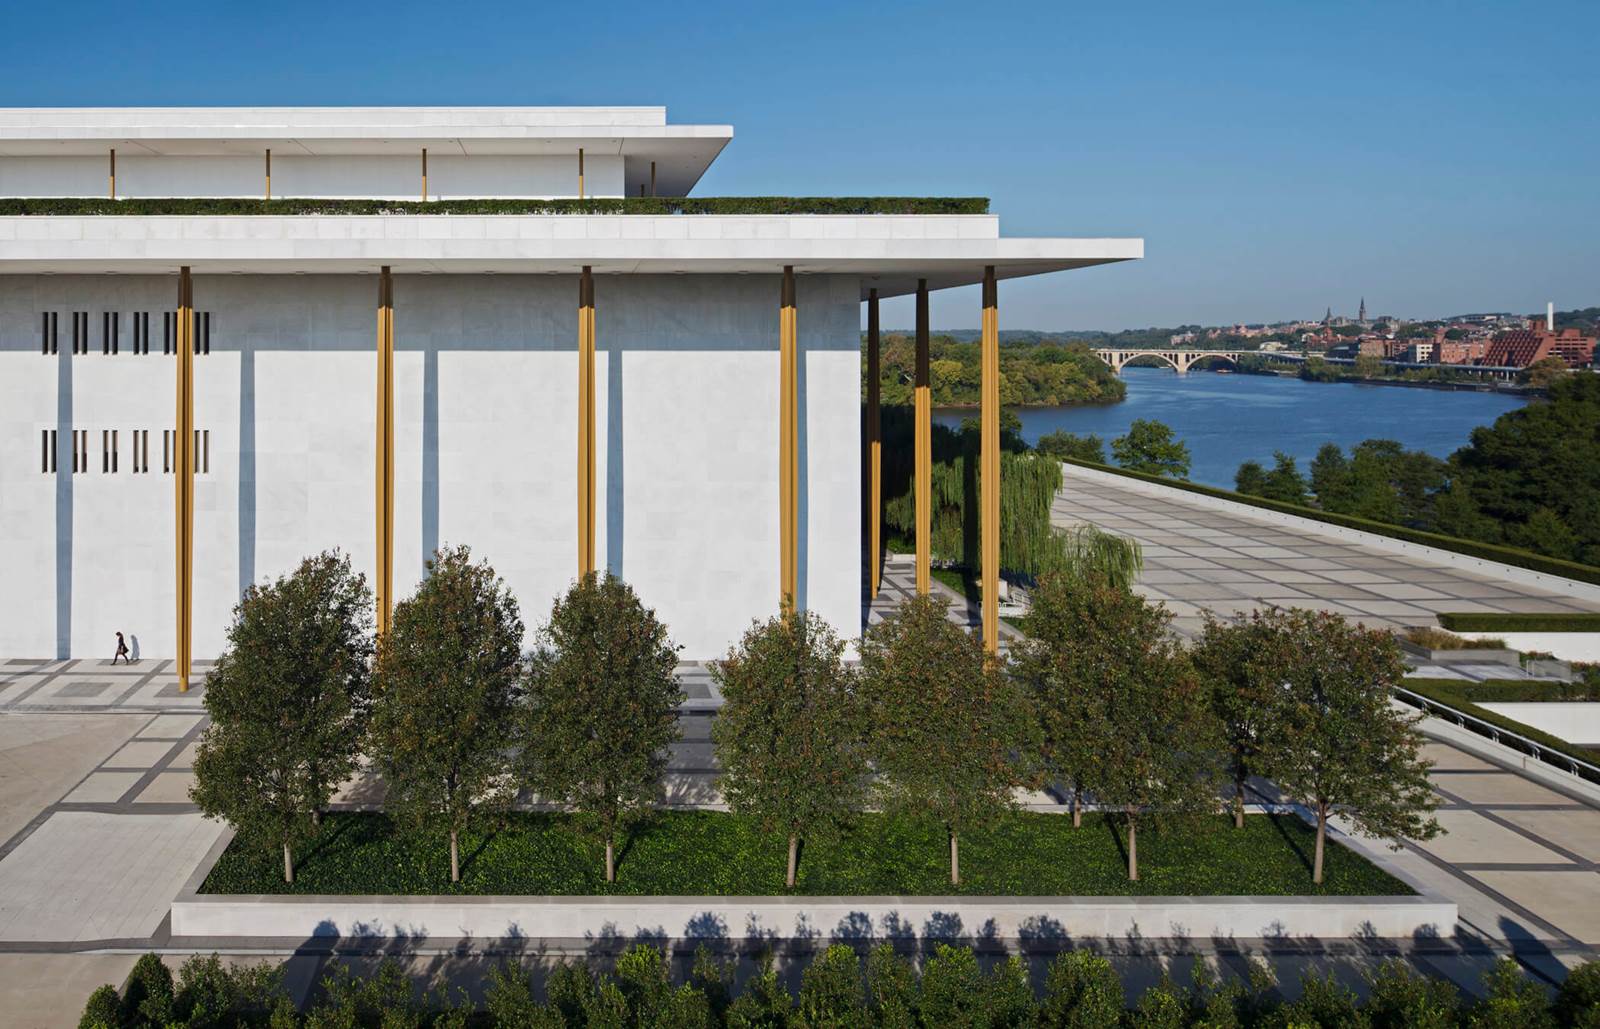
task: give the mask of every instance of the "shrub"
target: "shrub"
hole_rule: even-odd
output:
[[[1123,1013],[1125,1002],[1121,980],[1107,959],[1087,951],[1074,950],[1060,954],[1050,965],[1046,979],[1046,991],[1041,1010],[1041,1025],[1055,1029],[1096,1029],[1117,1024]]]
[[[146,953],[137,960],[122,993],[119,1017],[122,1024],[150,1024],[165,1027],[174,1017],[173,1003],[174,997],[173,979],[170,971],[160,957],[152,953]]]
[[[1090,434],[1082,436],[1061,430],[1041,435],[1034,445],[1034,450],[1038,453],[1049,457],[1062,458],[1070,458],[1102,464],[1106,461],[1103,440],[1098,435]]]
[[[822,955],[812,960],[803,973],[798,1003],[797,1021],[810,1029],[826,1027],[849,1027],[859,1025],[865,1014],[865,1002],[860,958],[851,947],[840,943],[828,947]]]
[[[1285,1007],[1285,1021],[1290,1025],[1302,1025],[1358,1028],[1366,1024],[1360,1013],[1358,999],[1354,991],[1338,982],[1331,972],[1324,977],[1308,971],[1301,979],[1301,996]]]
[[[738,997],[728,1009],[726,1023],[729,1029],[763,1029],[767,1027],[782,1027],[788,1025],[793,1009],[793,1001],[787,989],[777,976],[770,953],[762,955],[760,972],[748,980]]]
[[[1500,958],[1483,977],[1485,995],[1467,1010],[1466,1024],[1474,1029],[1544,1029],[1555,1025],[1544,988],[1527,977],[1513,958]]]
[[[1164,974],[1159,982],[1145,991],[1125,1018],[1126,1024],[1132,1029],[1182,1029],[1189,1024],[1187,1000]]]
[[[1456,987],[1447,980],[1417,975],[1404,961],[1387,960],[1368,976],[1368,1000],[1363,1009],[1375,1029],[1449,1029],[1457,1024],[1459,1006]]]
[[[107,984],[97,988],[91,993],[79,1021],[79,1029],[118,1029],[120,1022],[120,999],[114,986]]]
[[[922,1024],[943,1027],[964,1027],[977,1025],[984,1012],[983,976],[972,949],[939,944],[933,956],[925,962],[922,972],[919,1008]]]
[[[1587,1029],[1600,1029],[1600,962],[1591,961],[1572,969],[1558,991],[1553,1007],[1553,1012],[1559,1025]]]
[[[1469,639],[1441,629],[1428,626],[1406,627],[1401,635],[1404,639],[1422,648],[1434,650],[1489,649],[1504,649],[1507,645],[1503,639],[1495,638]]]
[[[909,1029],[917,1025],[917,974],[910,961],[896,953],[891,944],[883,943],[875,946],[868,954],[866,978],[868,1005],[878,1025],[890,1029]]]
[[[640,943],[629,947],[617,960],[614,975],[617,990],[626,1004],[627,1025],[659,1027],[663,1029],[695,1029],[710,1025],[710,1010],[704,996],[689,983],[674,989],[670,980],[670,971],[663,951],[652,945]]]

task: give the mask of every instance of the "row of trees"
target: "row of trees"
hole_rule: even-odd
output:
[[[1056,406],[1074,404],[1113,403],[1122,400],[1127,389],[1121,379],[1082,342],[1029,342],[1007,338],[1000,347],[1000,398],[1003,405]],[[974,341],[963,341],[944,333],[929,337],[929,373],[932,401],[937,406],[977,406],[981,395],[981,345]],[[880,387],[882,402],[891,405],[911,405],[915,378],[915,338],[910,334],[890,332],[881,337]],[[866,340],[862,335],[863,389],[866,381]]]
[[[1270,469],[1253,460],[1240,465],[1234,481],[1239,492],[1491,543],[1505,544],[1564,559],[1600,565],[1600,375],[1586,372],[1566,376],[1551,386],[1548,399],[1503,414],[1492,425],[1475,428],[1468,444],[1443,461],[1390,440],[1366,440],[1346,452],[1332,442],[1323,446],[1309,465],[1309,476],[1301,473],[1292,457],[1278,452]]]
[[[605,844],[607,880],[615,879],[615,839],[630,820],[655,803],[669,745],[678,738],[676,710],[684,695],[675,677],[677,652],[664,627],[620,579],[590,574],[557,601],[525,661],[524,628],[515,599],[493,570],[463,547],[441,550],[414,595],[396,605],[388,633],[373,641],[370,592],[344,556],[329,552],[307,560],[292,574],[245,591],[229,629],[227,646],[207,680],[205,702],[212,719],[198,746],[191,796],[206,814],[227,820],[245,838],[282,849],[285,881],[293,881],[295,846],[311,836],[337,791],[368,757],[386,785],[385,808],[405,824],[447,833],[452,882],[460,878],[459,836],[475,821],[505,809],[523,792],[572,808]]]
[[[997,659],[932,596],[915,597],[865,633],[858,668],[844,662],[845,643],[815,614],[789,611],[754,625],[712,670],[726,700],[712,728],[729,806],[787,839],[787,885],[794,886],[802,841],[822,845],[867,807],[934,820],[948,832],[950,881],[960,882],[960,839],[1015,808],[1018,790],[1054,784],[1071,795],[1074,828],[1089,797],[1125,826],[1129,877],[1138,878],[1138,829],[1215,813],[1223,780],[1232,778],[1239,826],[1247,776],[1266,775],[1317,816],[1313,880],[1320,883],[1326,821],[1337,810],[1372,836],[1425,838],[1436,831],[1417,734],[1387,703],[1404,670],[1392,636],[1311,611],[1274,611],[1233,623],[1212,622],[1191,654],[1169,632],[1170,613],[1131,592],[1127,551],[1077,536],[1074,567],[1041,578],[1023,640],[1009,660]],[[448,834],[452,882],[460,879],[458,836],[474,821],[529,794],[572,810],[605,846],[606,881],[614,881],[617,837],[657,803],[682,694],[674,675],[677,651],[660,622],[620,579],[588,575],[557,601],[525,661],[517,605],[493,570],[461,549],[444,550],[373,649],[366,585],[337,554],[309,558],[294,574],[248,591],[238,607],[225,652],[207,682],[206,702],[213,718],[199,748],[193,797],[206,813],[227,819],[247,838],[282,849],[285,879],[293,877],[293,853],[366,754],[387,784],[386,807],[405,824]]]
[[[1131,423],[1127,433],[1111,440],[1111,450],[1117,464],[1133,471],[1182,479],[1188,476],[1192,456],[1186,444],[1178,439],[1170,426],[1157,420],[1137,419]],[[1107,464],[1104,441],[1096,434],[1081,435],[1059,430],[1040,436],[1033,449],[1040,454],[1058,459],[1068,458],[1102,464]]]
[[[1415,1027],[1419,1029],[1549,1029],[1592,1026],[1600,1021],[1600,962],[1574,967],[1552,997],[1511,958],[1500,959],[1483,974],[1481,998],[1463,997],[1448,979],[1420,976],[1402,960],[1388,959],[1365,972],[1363,996],[1331,975],[1303,974],[1297,999],[1288,1002],[1266,963],[1249,959],[1244,975],[1220,977],[1203,958],[1195,961],[1187,988],[1165,977],[1133,998],[1110,960],[1087,950],[1065,951],[1052,960],[1037,991],[1023,958],[997,960],[986,972],[972,948],[939,945],[919,964],[882,943],[863,957],[849,945],[835,944],[814,954],[802,973],[796,996],[768,959],[737,989],[734,965],[701,946],[684,981],[675,986],[668,956],[654,945],[631,945],[608,970],[577,962],[558,962],[544,976],[542,1004],[526,969],[509,959],[488,968],[481,1006],[464,989],[419,995],[398,961],[386,957],[369,976],[357,977],[345,965],[322,979],[318,996],[302,1016],[289,1000],[283,965],[224,965],[215,955],[186,959],[175,977],[153,953],[140,957],[122,992],[107,984],[90,995],[79,1029],[201,1029],[245,1025],[346,1029],[354,1026],[527,1029],[639,1026],[654,1029],[881,1027],[885,1029],[1115,1029],[1258,1029],[1289,1027]]]

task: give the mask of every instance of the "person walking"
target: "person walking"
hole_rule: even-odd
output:
[[[111,664],[114,666],[118,657],[122,658],[125,665],[130,664],[129,651],[122,632],[118,631],[116,634],[117,640],[116,651]]]

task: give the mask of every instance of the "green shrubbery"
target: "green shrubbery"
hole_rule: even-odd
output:
[[[497,198],[414,201],[350,199],[283,198],[270,200],[246,198],[0,198],[0,216],[31,215],[58,216],[109,215],[142,216],[290,215],[526,215],[581,214],[695,215],[700,214],[745,215],[825,214],[844,215],[897,214],[946,215],[988,213],[989,199],[976,197],[755,197],[655,197],[528,199]]]
[[[1455,613],[1447,612],[1436,615],[1441,626],[1448,630],[1461,632],[1600,632],[1600,613],[1592,612],[1509,613],[1501,612],[1471,612]]]
[[[792,994],[768,957],[735,995],[732,963],[702,946],[685,981],[675,984],[667,955],[655,946],[635,943],[605,969],[582,962],[557,962],[543,976],[543,1000],[529,971],[511,960],[489,968],[483,1003],[473,1003],[462,988],[417,994],[399,965],[386,958],[369,977],[353,976],[345,966],[324,978],[304,1014],[289,1005],[280,968],[223,966],[216,957],[188,959],[175,981],[157,956],[142,957],[122,992],[105,985],[91,995],[79,1029],[210,1029],[231,1026],[414,1029],[477,1026],[486,1029],[576,1029],[580,1027],[639,1027],[643,1029],[712,1029],[716,1027],[942,1029],[1103,1029],[1349,1027],[1408,1027],[1412,1029],[1582,1027],[1600,1025],[1600,962],[1578,966],[1552,996],[1510,959],[1501,959],[1484,974],[1481,997],[1464,997],[1446,980],[1420,976],[1402,961],[1388,960],[1367,971],[1359,992],[1330,975],[1305,974],[1296,998],[1289,1002],[1264,963],[1249,961],[1244,975],[1220,978],[1205,960],[1196,960],[1187,986],[1165,979],[1130,998],[1111,960],[1086,950],[1063,951],[1050,962],[1037,991],[1025,963],[1015,956],[983,961],[970,947],[939,945],[919,962],[882,943],[864,957],[853,947],[837,943],[814,955],[802,974],[798,994]]]

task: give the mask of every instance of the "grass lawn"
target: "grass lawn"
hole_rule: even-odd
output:
[[[1060,815],[1017,813],[961,840],[962,885],[953,890],[948,882],[946,838],[937,826],[883,815],[863,814],[843,840],[803,848],[796,893],[812,895],[1322,895],[1403,895],[1413,891],[1343,846],[1330,845],[1323,888],[1310,883],[1313,831],[1293,816],[1252,815],[1238,832],[1222,817],[1206,820],[1193,832],[1139,832],[1140,882],[1127,882],[1120,834],[1110,820],[1090,813],[1079,830]],[[620,848],[617,884],[603,883],[602,847],[579,834],[570,815],[519,812],[507,816],[498,828],[463,837],[463,882],[449,884],[447,843],[405,832],[383,814],[335,814],[326,819],[319,837],[299,849],[295,884],[283,883],[279,849],[234,841],[208,876],[200,892],[289,894],[752,895],[783,894],[785,841],[739,817],[719,812],[664,812],[635,831]]]

